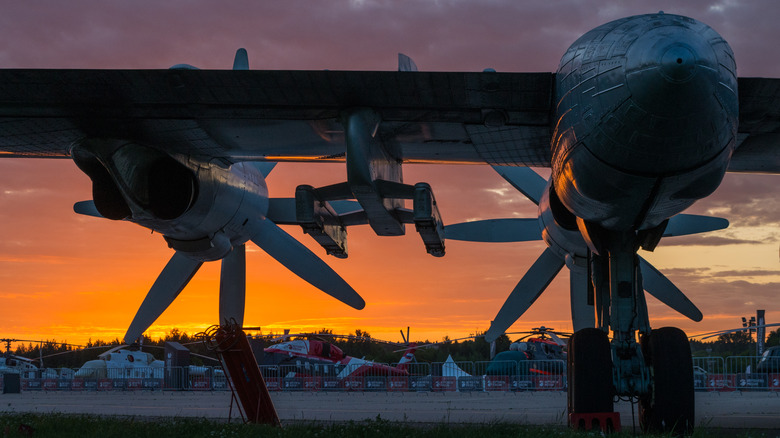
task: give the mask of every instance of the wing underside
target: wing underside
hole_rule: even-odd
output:
[[[117,138],[157,147],[167,151],[229,162],[248,160],[291,161],[343,161],[345,153],[343,128],[339,118],[344,110],[362,107],[372,108],[381,118],[376,134],[399,160],[406,162],[484,163],[498,165],[550,166],[550,143],[554,110],[554,73],[317,71],[121,70],[0,70],[0,157],[68,157],[71,145],[83,138]],[[728,171],[780,173],[780,79],[739,78],[740,118],[737,146]]]
[[[340,116],[344,110],[365,107],[373,109],[382,118],[376,133],[400,160],[407,162],[441,162],[507,164],[549,166],[553,73],[490,73],[306,71],[108,70],[0,70],[0,157],[68,157],[71,145],[83,138],[116,138],[152,145],[172,152],[231,161],[251,160],[298,161],[339,161],[345,158],[344,136]]]

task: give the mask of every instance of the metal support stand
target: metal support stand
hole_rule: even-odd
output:
[[[234,398],[238,401],[239,409],[246,422],[267,424],[280,427],[280,422],[268,390],[246,336],[239,324],[229,323],[222,326],[213,326],[205,331],[205,341],[209,349],[215,351],[223,366]]]

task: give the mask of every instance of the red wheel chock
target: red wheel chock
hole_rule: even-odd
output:
[[[620,414],[617,412],[608,412],[604,413],[569,413],[569,427],[579,430],[584,430],[599,429],[604,432],[621,432]]]

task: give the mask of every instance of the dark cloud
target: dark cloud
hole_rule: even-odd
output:
[[[763,240],[757,240],[733,238],[720,236],[692,235],[690,236],[684,236],[668,238],[663,239],[659,245],[659,247],[684,246],[720,246],[738,244],[762,244],[767,242]]]
[[[706,275],[711,271],[710,268],[667,268],[662,271],[666,276],[670,277],[686,277],[690,278],[691,277],[700,278],[705,275]]]
[[[725,217],[729,220],[732,227],[745,226],[751,227],[770,224],[780,226],[780,199],[777,195],[777,188],[780,181],[780,177],[776,175],[727,174],[717,191],[709,197],[698,202],[692,207],[687,212]]]
[[[750,277],[773,276],[780,276],[780,270],[731,270],[729,271],[720,271],[711,273],[710,276],[715,277]]]
[[[382,0],[355,0],[260,2],[246,0],[218,3],[199,0],[112,2],[73,0],[66,3],[52,0],[5,6],[0,22],[0,36],[5,46],[0,52],[0,64],[6,67],[30,67],[163,68],[176,63],[186,62],[210,68],[229,68],[232,52],[238,47],[248,47],[255,68],[324,69],[393,69],[395,52],[402,51],[416,59],[421,68],[441,70],[479,70],[490,66],[502,71],[554,71],[563,52],[579,35],[605,22],[630,15],[663,11],[687,15],[707,22],[732,43],[743,74],[768,75],[780,70],[778,57],[767,56],[767,42],[777,40],[777,30],[773,20],[756,20],[756,16],[779,16],[780,5],[770,0],[760,0],[747,4],[735,1],[677,1],[625,2],[608,6],[594,0],[534,2],[508,0],[472,1]]]

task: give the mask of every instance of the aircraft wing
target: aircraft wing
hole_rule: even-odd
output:
[[[780,173],[780,79],[768,78],[738,78],[739,106],[739,123],[737,143],[737,148],[732,157],[728,170],[734,172]]]
[[[300,161],[345,159],[344,132],[338,118],[345,109],[370,107],[382,118],[376,134],[391,154],[406,162],[449,162],[505,165],[550,166],[550,142],[554,75],[550,73],[499,73],[316,71],[128,70],[6,70],[0,70],[0,157],[68,157],[71,144],[83,138],[116,138],[157,146],[169,152],[231,162],[246,160]]]

